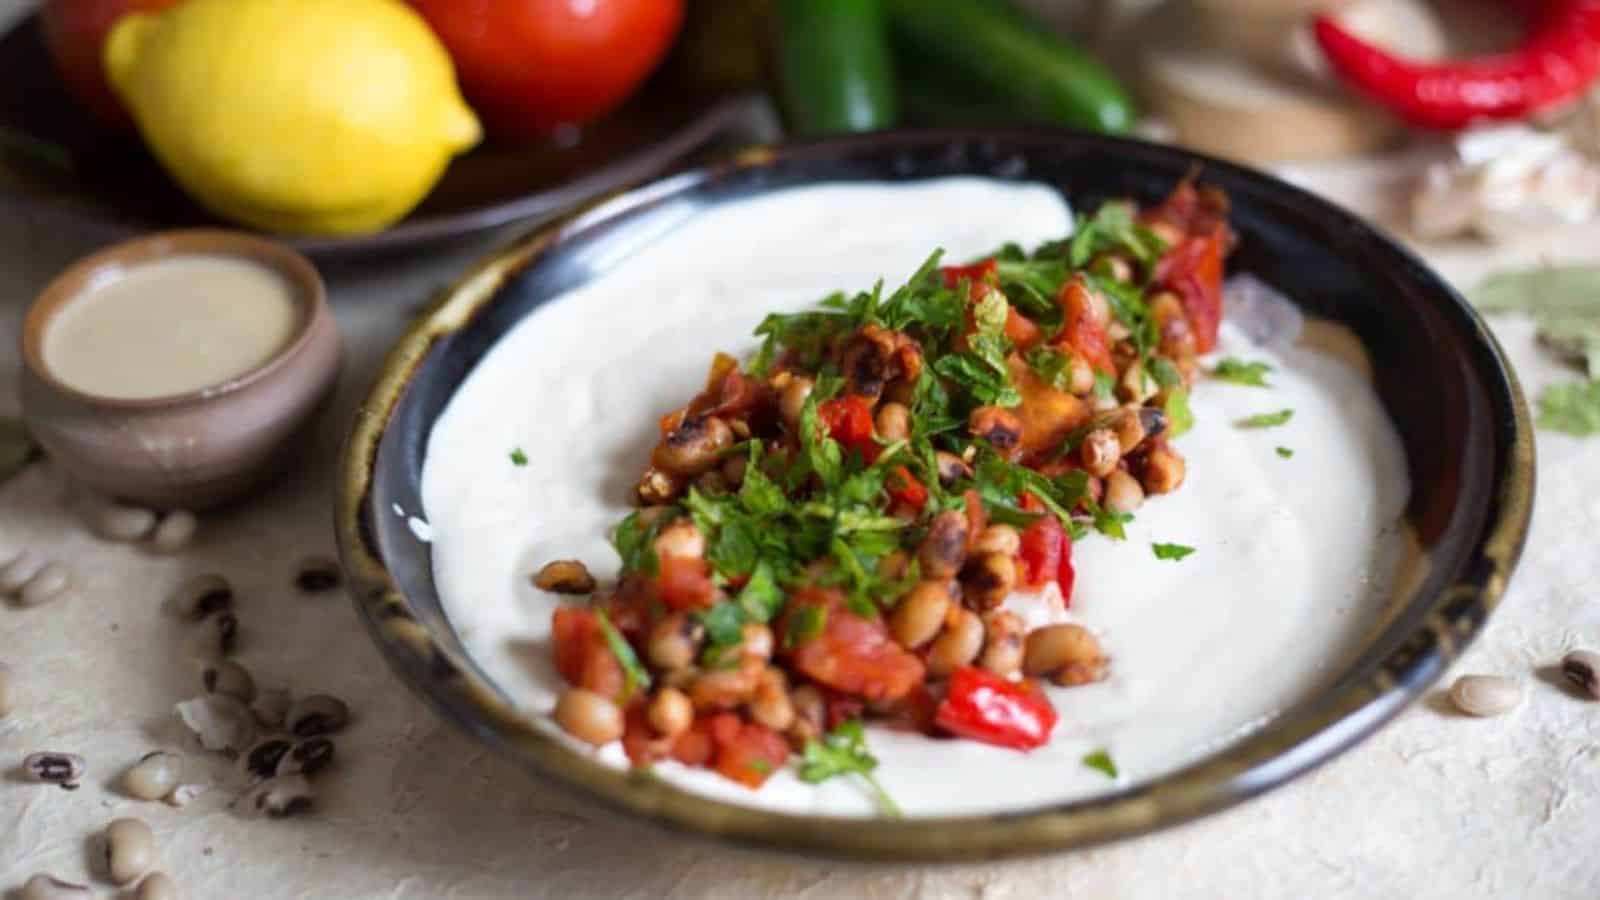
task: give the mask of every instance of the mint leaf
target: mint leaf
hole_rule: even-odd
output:
[[[817,784],[835,777],[854,775],[860,776],[867,785],[878,805],[888,816],[901,817],[901,810],[873,775],[879,761],[866,748],[863,725],[860,720],[846,720],[821,738],[808,741],[801,755],[799,778],[806,783]]]
[[[1264,376],[1273,369],[1269,364],[1262,362],[1247,362],[1230,356],[1220,361],[1211,373],[1214,378],[1242,385],[1262,387],[1270,387]]]
[[[1545,388],[1539,398],[1539,413],[1537,423],[1539,427],[1576,436],[1588,436],[1600,433],[1600,378],[1585,382],[1579,381],[1556,384]]]
[[[1276,412],[1253,415],[1240,420],[1236,424],[1242,428],[1268,428],[1281,426],[1289,422],[1293,415],[1293,409],[1284,409]]]
[[[1195,420],[1190,406],[1188,392],[1184,387],[1170,389],[1163,410],[1167,419],[1169,436],[1173,438],[1179,437],[1191,430]]]
[[[1107,750],[1101,749],[1090,753],[1082,758],[1083,765],[1101,772],[1107,776],[1114,779],[1118,777],[1118,768]]]
[[[1027,352],[1025,359],[1030,368],[1041,381],[1058,390],[1070,391],[1072,356],[1050,346],[1039,346]]]
[[[513,465],[520,467],[528,465],[528,458],[522,448],[516,447],[510,453],[510,459]]]
[[[1181,560],[1195,552],[1195,548],[1173,543],[1152,543],[1152,549],[1156,558],[1160,560]]]
[[[1531,316],[1536,322],[1540,339],[1561,355],[1584,367],[1591,378],[1600,378],[1600,266],[1545,266],[1500,273],[1487,278],[1467,294],[1477,308],[1487,313],[1521,312]]]
[[[1293,450],[1286,447],[1280,446],[1275,449],[1276,454],[1280,457],[1286,459],[1292,458],[1294,454]]]

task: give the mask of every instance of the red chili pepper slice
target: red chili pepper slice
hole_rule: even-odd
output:
[[[1011,682],[1003,677],[972,666],[964,666],[951,675],[946,695],[935,713],[935,723],[944,730],[961,737],[1008,748],[1031,750],[1046,743],[1059,718],[1053,706],[1034,681]]]
[[[1535,112],[1575,99],[1600,77],[1600,0],[1549,0],[1537,7],[1522,45],[1512,51],[1496,55],[1424,64],[1403,59],[1354,35],[1329,14],[1314,19],[1314,36],[1332,67],[1345,82],[1417,127],[1452,131],[1483,120],[1523,119]]]
[[[897,465],[890,473],[886,481],[887,490],[892,500],[898,504],[903,504],[919,512],[925,507],[929,496],[927,488],[913,475],[906,465]]]
[[[818,408],[818,416],[827,434],[839,443],[847,451],[855,450],[868,465],[875,461],[882,449],[874,438],[874,424],[871,402],[864,396],[849,394],[822,403]]]

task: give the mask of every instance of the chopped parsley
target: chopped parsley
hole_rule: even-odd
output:
[[[806,605],[795,609],[788,619],[788,627],[784,636],[784,647],[792,649],[813,639],[822,633],[826,622],[827,608],[819,605]]]
[[[880,808],[886,815],[899,818],[902,811],[873,775],[879,761],[866,748],[863,726],[861,720],[847,720],[821,738],[808,741],[802,753],[799,776],[805,783],[816,784],[838,776],[857,775],[862,779]]]
[[[621,665],[624,676],[624,697],[632,697],[637,690],[647,690],[651,684],[651,677],[639,660],[633,649],[617,630],[603,610],[596,610],[596,616],[608,646]]]
[[[1094,256],[1104,252],[1124,252],[1143,265],[1148,265],[1157,260],[1166,249],[1164,242],[1151,230],[1137,223],[1133,204],[1126,202],[1110,202],[1102,205],[1093,216],[1078,223],[1078,229],[1069,242],[1069,261],[1074,268],[1080,268],[1088,264]]]
[[[1114,396],[1115,384],[1115,378],[1107,372],[1096,370],[1094,374],[1094,392],[1097,397],[1103,399],[1109,399]]]
[[[1107,750],[1101,749],[1085,755],[1082,759],[1082,764],[1098,771],[1113,779],[1117,778],[1119,774],[1117,766]]]
[[[1269,364],[1262,362],[1247,362],[1231,356],[1220,361],[1211,373],[1214,378],[1242,385],[1261,387],[1270,387],[1265,375],[1273,369]]]
[[[1030,368],[1039,379],[1057,390],[1070,391],[1071,379],[1071,355],[1053,347],[1041,346],[1028,351],[1025,358]]]
[[[1275,448],[1276,454],[1280,457],[1286,459],[1292,458],[1294,456],[1294,452],[1291,448],[1280,446]]]
[[[1160,560],[1169,560],[1176,561],[1181,560],[1195,552],[1195,548],[1173,543],[1152,543],[1152,549],[1156,558]]]
[[[1253,415],[1240,420],[1236,424],[1242,428],[1268,428],[1282,426],[1289,422],[1293,415],[1293,409],[1284,409],[1276,412]]]
[[[1176,438],[1186,433],[1194,426],[1194,417],[1191,409],[1187,389],[1180,387],[1170,389],[1163,410],[1166,416],[1169,436]]]
[[[521,447],[515,447],[510,453],[510,460],[512,464],[519,467],[528,465],[528,458]]]

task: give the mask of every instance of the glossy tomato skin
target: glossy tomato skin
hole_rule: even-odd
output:
[[[119,19],[131,12],[156,12],[176,4],[180,0],[45,0],[39,11],[45,39],[59,73],[74,96],[105,124],[122,129],[131,129],[133,125],[131,118],[107,83],[102,63],[103,46],[107,35]]]
[[[409,0],[428,21],[451,53],[464,93],[495,136],[516,139],[544,136],[563,125],[582,126],[618,107],[656,67],[675,39],[684,16],[684,0]]]

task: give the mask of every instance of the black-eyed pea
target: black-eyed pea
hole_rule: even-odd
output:
[[[875,426],[878,437],[884,441],[893,442],[909,439],[911,431],[911,419],[910,410],[903,404],[893,401],[882,403],[875,415]]]
[[[964,598],[970,607],[980,610],[988,610],[999,606],[1015,588],[1018,580],[1015,560],[1012,555],[1001,553],[982,553],[971,558],[963,568],[961,578]]]
[[[985,615],[984,622],[986,635],[983,649],[978,661],[979,666],[995,674],[1008,677],[1021,671],[1024,656],[1025,624],[1019,616],[1007,610],[997,610]]]
[[[918,549],[918,558],[921,574],[927,579],[947,579],[955,576],[966,561],[969,527],[968,520],[963,512],[949,510],[934,517]]]
[[[755,658],[746,658],[735,668],[702,671],[690,684],[688,694],[694,707],[698,710],[723,710],[734,709],[751,699],[765,664]]]
[[[969,433],[986,441],[1003,456],[1010,456],[1012,451],[1016,449],[1021,441],[1023,426],[1021,419],[1014,411],[999,406],[982,406],[975,409],[969,414],[968,425]]]
[[[19,592],[48,564],[48,560],[30,551],[24,550],[9,560],[0,570],[0,592],[14,594]]]
[[[52,561],[43,566],[23,587],[18,598],[21,605],[30,607],[65,598],[72,592],[72,586],[75,579],[71,570],[61,563]]]
[[[297,737],[306,738],[339,731],[348,723],[350,716],[349,708],[342,700],[325,694],[315,694],[303,698],[292,705],[286,717],[286,725],[289,732]]]
[[[144,821],[134,818],[120,818],[113,821],[106,827],[104,835],[106,873],[112,882],[120,886],[132,883],[152,868],[156,860],[155,838],[152,830]]]
[[[681,518],[671,522],[661,529],[653,543],[653,549],[659,558],[672,557],[681,557],[699,559],[704,557],[706,550],[706,539],[691,519]]]
[[[227,579],[217,574],[208,573],[194,576],[181,583],[175,590],[171,600],[172,609],[178,616],[197,622],[215,613],[231,610],[234,597],[233,589]]]
[[[192,541],[198,529],[198,521],[194,513],[184,510],[174,510],[163,516],[150,536],[148,544],[150,550],[159,553],[176,553],[187,547]]]
[[[942,628],[953,600],[948,581],[924,580],[915,585],[899,602],[889,615],[888,625],[891,636],[907,649],[919,647],[934,639]]]
[[[314,805],[315,793],[309,781],[302,775],[288,775],[270,778],[251,788],[237,798],[234,805],[239,814],[247,818],[266,816],[276,818],[291,816],[308,810]]]
[[[780,733],[786,731],[794,722],[795,712],[788,690],[787,681],[782,671],[776,668],[767,668],[760,675],[752,698],[748,704],[748,712],[756,722]]]
[[[336,753],[336,746],[331,739],[324,737],[316,737],[297,743],[286,753],[278,761],[274,774],[278,776],[289,775],[303,775],[309,778],[325,769],[333,763]]]
[[[1078,458],[1086,472],[1094,476],[1104,477],[1114,470],[1121,457],[1121,449],[1117,436],[1114,431],[1108,428],[1098,428],[1089,432],[1083,439],[1078,448]]]
[[[694,416],[685,419],[657,445],[651,459],[653,467],[681,478],[693,478],[719,464],[721,453],[734,443],[734,434],[725,421],[715,416]]]
[[[1600,699],[1600,653],[1581,649],[1570,652],[1564,656],[1561,665],[1562,674],[1571,686],[1581,695],[1589,699]]]
[[[1488,717],[1502,714],[1512,709],[1521,701],[1522,687],[1514,678],[1480,675],[1464,675],[1456,679],[1450,690],[1450,698],[1461,711],[1473,716]]]
[[[207,664],[202,671],[202,686],[207,693],[216,694],[232,697],[246,704],[250,704],[255,700],[257,693],[253,677],[245,667],[231,660],[223,659]]]
[[[1154,448],[1147,454],[1144,462],[1141,483],[1147,495],[1158,495],[1170,493],[1182,485],[1186,474],[1186,463],[1182,456],[1169,447],[1162,446]]]
[[[703,640],[704,628],[698,620],[685,613],[674,613],[661,619],[651,628],[646,643],[646,657],[654,668],[669,671],[688,669],[694,663]]]
[[[1020,535],[1014,527],[1002,523],[987,526],[978,536],[973,547],[973,553],[990,553],[1014,556],[1020,551],[1021,543]]]
[[[46,751],[30,754],[24,758],[22,766],[24,773],[34,781],[56,785],[68,790],[76,790],[88,768],[86,762],[82,756],[70,753]]]
[[[183,759],[179,754],[162,751],[155,751],[142,757],[124,772],[121,779],[122,790],[131,797],[147,801],[156,801],[165,798],[180,784],[183,768]]]
[[[826,724],[826,697],[816,685],[804,684],[793,688],[790,694],[791,705],[794,711],[794,721],[789,729],[792,737],[797,729],[811,737],[820,736]]]
[[[978,656],[984,642],[984,627],[979,615],[959,606],[953,606],[944,629],[929,648],[927,660],[928,673],[935,678],[947,677],[958,668],[970,664]]]
[[[1145,498],[1144,491],[1138,480],[1126,471],[1119,469],[1113,471],[1105,478],[1102,505],[1111,512],[1128,514],[1137,511],[1142,505]]]
[[[798,429],[800,419],[807,401],[814,388],[814,381],[808,377],[798,376],[790,376],[779,392],[779,405],[780,417],[790,431]]]
[[[281,738],[270,738],[259,742],[246,751],[240,758],[240,764],[245,772],[259,779],[268,779],[278,774],[281,763],[293,748],[293,744],[289,741]]]
[[[1079,625],[1067,623],[1045,626],[1029,632],[1024,643],[1023,671],[1030,676],[1048,676],[1058,684],[1072,686],[1090,683],[1104,678],[1108,663],[1097,638],[1087,629]]]
[[[558,701],[554,714],[555,721],[566,732],[579,740],[597,747],[621,738],[624,731],[624,721],[621,709],[607,697],[586,689],[574,687],[567,690]]]
[[[647,710],[647,715],[652,728],[659,734],[665,737],[675,737],[683,733],[692,725],[694,713],[693,706],[688,696],[676,687],[664,687],[658,689]]]
[[[961,480],[973,478],[973,468],[959,456],[943,450],[935,452],[935,462],[941,484],[948,487]]]
[[[552,561],[546,564],[532,577],[533,584],[541,590],[557,593],[577,595],[592,593],[596,588],[596,581],[582,562],[574,559]]]
[[[288,690],[280,688],[270,688],[259,691],[256,699],[251,706],[251,710],[257,722],[260,726],[269,730],[276,730],[282,727],[292,703],[292,696]]]
[[[639,503],[647,508],[669,503],[681,493],[684,487],[684,482],[670,474],[652,466],[643,473],[635,489],[635,495]]]

